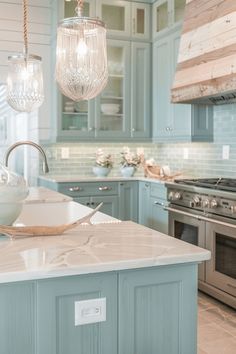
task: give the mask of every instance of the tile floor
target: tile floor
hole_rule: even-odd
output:
[[[236,354],[236,311],[199,291],[199,297],[198,302],[199,306],[198,311],[198,354]]]

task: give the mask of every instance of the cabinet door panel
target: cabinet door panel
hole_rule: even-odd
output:
[[[108,40],[108,63],[109,77],[107,86],[102,93],[96,100],[96,137],[100,138],[117,139],[130,136],[130,80],[131,74],[129,69],[130,67],[130,63],[131,51],[129,42],[125,41]],[[113,110],[115,104],[118,109],[114,111]],[[110,108],[111,103],[113,107]]]
[[[154,43],[153,48],[153,138],[163,137],[168,139],[170,135],[170,130],[169,130],[171,122],[170,111],[170,77],[171,73],[170,68],[170,51],[169,40],[170,39],[166,38]]]
[[[171,123],[172,133],[175,138],[190,140],[191,138],[191,104],[171,104],[171,111],[173,115],[172,118],[172,125]],[[171,82],[171,86],[172,86],[175,73],[176,66],[178,58],[178,54],[180,41],[180,32],[178,31],[170,36],[170,43],[172,56],[171,75],[172,79]]]
[[[150,204],[150,186],[151,184],[147,182],[140,182],[139,185],[139,223],[143,225],[148,227],[149,226],[149,222]]]
[[[150,227],[155,230],[161,232],[165,234],[168,234],[168,213],[167,211],[163,209],[165,204],[165,201],[161,199],[151,198],[151,210],[150,214],[149,227]]]
[[[132,43],[132,52],[131,56],[132,60],[132,75],[131,96],[132,94],[131,103],[132,101],[131,110],[131,131],[132,137],[137,138],[145,138],[150,137],[151,98],[151,90],[150,92],[151,85],[150,74],[151,54],[150,44],[146,43]]]
[[[82,276],[61,278],[39,281],[38,286],[38,354],[117,354],[117,282],[115,273],[110,275]],[[75,326],[75,302],[90,299],[101,298],[106,297],[107,318],[105,322]]]
[[[35,354],[36,352],[35,334],[36,328],[35,323],[36,319],[35,310],[36,303],[35,296],[35,286],[33,282],[27,282],[23,283],[19,282],[20,283],[2,284],[0,286],[0,354]]]
[[[119,209],[119,218],[122,220],[131,220],[137,222],[138,220],[138,186],[137,182],[133,181],[129,182],[120,182],[120,188]]]
[[[150,6],[149,4],[137,3],[133,2],[131,6],[132,6],[132,37],[144,40],[148,40],[150,37]]]
[[[119,298],[119,354],[183,354],[197,354],[197,348],[196,338],[197,328],[197,266],[172,266],[155,269],[132,271],[127,271],[120,275]]]
[[[100,197],[91,197],[91,202],[90,207],[94,208],[100,204],[101,203],[103,203],[102,208],[101,206],[100,211],[108,215],[112,216],[116,218],[119,218],[119,209],[118,205],[119,201],[118,196],[102,196]]]
[[[131,9],[130,8],[130,3],[125,1],[116,1],[112,2],[109,0],[97,0],[97,16],[102,19],[105,23],[109,34],[111,36],[126,37],[130,37],[130,17],[131,19],[130,13]]]

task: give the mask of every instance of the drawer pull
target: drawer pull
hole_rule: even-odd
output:
[[[155,201],[154,203],[155,205],[164,206],[164,203],[162,202]]]
[[[107,186],[103,186],[105,187],[100,187],[98,188],[100,192],[101,191],[108,191],[112,190],[112,188]]]
[[[90,204],[90,202],[87,202],[86,205],[89,206]]]
[[[76,192],[81,191],[84,189],[82,188],[77,186],[75,187],[70,187],[69,190],[71,192]]]

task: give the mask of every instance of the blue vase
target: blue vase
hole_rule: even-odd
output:
[[[121,170],[120,170],[123,177],[132,177],[135,171],[135,167],[131,166],[126,166],[128,167],[122,167]]]
[[[104,177],[108,175],[111,169],[106,167],[98,166],[94,166],[93,169],[93,173],[98,177]]]

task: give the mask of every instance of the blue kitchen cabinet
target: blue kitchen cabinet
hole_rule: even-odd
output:
[[[138,222],[138,182],[136,181],[121,181],[123,182],[119,182],[119,218],[122,220],[131,220],[135,222]]]
[[[139,187],[139,223],[150,228],[163,233],[168,234],[168,212],[164,208],[167,204],[167,192],[166,188],[164,184],[160,183],[140,182]]]
[[[138,220],[139,224],[141,224],[148,227],[149,225],[150,204],[150,190],[151,184],[150,182],[146,182],[140,181],[139,184],[139,211]]]
[[[74,201],[94,209],[95,208],[101,203],[103,203],[103,204],[99,210],[99,211],[116,218],[119,218],[119,201],[118,196],[109,196],[91,197],[87,196],[89,197],[82,197],[74,198]]]
[[[117,275],[112,273],[69,277],[55,279],[43,280],[38,282],[37,291],[38,338],[38,354],[117,354]],[[75,302],[91,299],[96,299],[99,298],[106,298],[106,321],[90,324],[75,326]]]
[[[177,264],[148,268],[91,274],[70,276],[5,284],[0,284],[0,354],[128,354],[196,354],[197,326],[197,264]],[[106,298],[106,321],[78,325],[76,321],[76,302],[99,299]],[[87,319],[91,316],[89,311],[96,313],[97,309],[88,304],[83,313]]]
[[[151,76],[150,72],[151,62],[151,47],[150,43],[133,42],[131,45],[131,79],[132,77],[131,84],[131,138],[138,140],[147,139],[151,137]]]
[[[129,271],[121,272],[120,276],[119,291],[119,326],[118,330],[119,336],[119,354],[197,354],[196,334],[197,328],[197,266],[188,266],[180,265],[178,266],[169,266],[145,270]]]
[[[171,87],[173,83],[178,54],[179,43],[180,39],[180,30],[173,29],[153,43],[153,140],[160,142],[168,142],[213,141],[213,107],[204,105],[176,104],[171,104]]]
[[[107,85],[100,95],[92,100],[75,103],[58,92],[56,99],[58,104],[57,133],[56,141],[75,141],[79,138],[83,140],[88,141],[95,139],[98,141],[143,140],[150,140],[151,130],[150,131],[151,119],[151,75],[150,71],[151,61],[151,44],[148,43],[150,34],[150,4],[136,3],[131,3],[127,1],[109,1],[104,0],[93,3],[89,0],[85,3],[86,14],[104,15],[108,22],[108,31],[110,35],[107,41],[108,67],[109,76]],[[65,2],[65,9],[62,2],[58,4],[60,17],[63,17],[63,12],[68,17],[73,11],[73,7],[72,2]],[[119,109],[108,108],[108,104],[116,105]],[[115,25],[115,30],[109,29],[110,25]],[[122,35],[117,37],[114,33],[122,33]]]
[[[97,16],[103,20],[106,25],[108,37],[122,39],[132,39],[146,41],[150,41],[150,17],[151,5],[147,3],[117,0],[97,0],[96,3],[97,12]]]
[[[158,0],[154,2],[152,8],[152,28],[153,26],[152,35],[153,39],[155,39],[159,36],[166,32],[171,28],[177,27],[183,20],[185,7],[186,3],[186,0]]]
[[[23,282],[4,284],[0,284],[0,354],[36,354],[36,340],[35,336],[36,330],[36,309],[35,286],[34,282]]]

